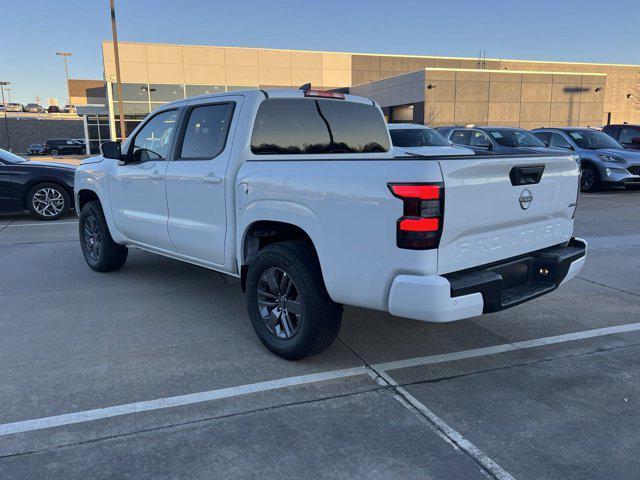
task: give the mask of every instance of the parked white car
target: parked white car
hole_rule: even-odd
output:
[[[299,359],[326,349],[338,334],[344,304],[386,311],[394,315],[433,322],[453,321],[500,310],[548,293],[577,274],[585,261],[586,243],[572,236],[578,189],[579,168],[571,155],[435,157],[393,157],[389,133],[379,106],[367,98],[318,91],[252,90],[197,97],[164,105],[147,117],[122,146],[114,141],[102,144],[103,155],[84,160],[75,177],[75,198],[82,252],[90,267],[102,273],[123,267],[129,247],[136,247],[239,277],[247,295],[248,313],[258,337],[271,350],[284,358]]]
[[[474,155],[474,151],[465,147],[455,146],[434,129],[419,124],[401,123],[392,123],[388,125],[395,155],[400,156],[422,155],[429,156],[437,155],[442,156],[470,155]]]

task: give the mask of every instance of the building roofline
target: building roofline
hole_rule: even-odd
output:
[[[575,72],[553,71],[538,71],[518,70],[496,69],[474,69],[439,67],[425,67],[424,71],[445,71],[474,72],[481,72],[511,74],[532,74],[547,75],[551,74],[556,75],[567,75],[582,76],[586,75],[607,77],[608,73],[592,72]],[[416,72],[407,72],[411,74]]]
[[[319,53],[355,55],[389,57],[453,60],[465,60],[478,61],[478,57],[462,57],[448,56],[426,55],[400,54],[375,53],[335,51],[315,50],[291,49],[283,49],[247,46],[202,45],[188,44],[165,43],[143,42],[131,42],[119,41],[118,44],[127,44],[150,45],[168,46],[191,47],[208,48],[212,47],[234,49],[250,49],[274,51],[284,52]],[[640,64],[626,64],[616,63],[594,62],[561,61],[555,60],[535,60],[500,58],[484,58],[483,61],[504,61],[525,63],[587,65],[640,68]],[[109,40],[103,40],[102,45],[113,42]]]
[[[404,73],[398,72],[398,75],[397,75],[359,84],[353,85],[349,88],[359,87],[400,77],[412,75],[412,74],[424,71],[445,71],[486,73],[507,74],[522,74],[545,75],[593,76],[604,77],[606,78],[609,75],[605,73],[579,72],[543,71],[510,70],[486,69],[473,69],[457,68],[435,67],[426,67],[426,68]]]

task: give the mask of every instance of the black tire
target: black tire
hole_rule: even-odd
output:
[[[86,149],[84,148],[82,149],[81,149],[80,153],[81,155],[85,155],[86,153]]]
[[[26,205],[32,216],[40,220],[50,221],[59,219],[68,213],[70,206],[70,197],[66,189],[57,183],[49,182],[45,182],[37,184],[31,188],[27,194],[26,201]]]
[[[52,149],[51,151],[51,155],[54,156],[58,156],[59,154],[59,150],[55,149]]]
[[[592,165],[588,164],[581,164],[581,180],[580,187],[581,191],[586,192],[597,192],[600,188],[600,176],[597,168]]]
[[[319,263],[311,247],[304,243],[291,241],[270,245],[261,250],[251,263],[247,273],[247,308],[254,329],[261,342],[276,355],[289,360],[298,360],[322,352],[330,346],[339,332],[342,316],[342,305],[333,302],[327,292],[323,281]],[[285,272],[293,282],[298,301],[301,306],[301,314],[298,320],[296,332],[289,338],[281,338],[268,327],[266,321],[263,317],[258,302],[258,291],[266,273],[275,270]]]
[[[79,227],[79,235],[82,251],[86,262],[93,269],[100,272],[106,272],[118,270],[125,264],[128,253],[128,248],[114,242],[111,236],[100,204],[96,201],[86,203],[80,212]]]

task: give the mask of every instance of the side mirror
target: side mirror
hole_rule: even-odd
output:
[[[114,141],[106,141],[101,144],[102,155],[106,158],[120,160],[122,155],[121,150],[121,146],[120,142]]]

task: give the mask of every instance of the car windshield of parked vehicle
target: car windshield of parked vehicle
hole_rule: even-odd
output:
[[[280,98],[263,101],[259,108],[253,130],[251,145],[252,152],[257,155],[280,154],[340,154],[388,152],[390,147],[386,124],[378,109],[372,105],[338,100]]]
[[[592,150],[599,149],[604,149],[608,148],[613,149],[623,149],[624,147],[611,137],[605,133],[595,130],[576,130],[567,132],[572,139],[580,148]]]
[[[7,151],[3,149],[0,149],[0,160],[5,163],[13,164],[24,163],[28,161],[24,158]]]
[[[489,132],[496,142],[502,146],[509,147],[545,147],[544,143],[529,132],[522,130],[490,130]]]
[[[449,145],[447,141],[444,137],[434,130],[429,128],[408,128],[406,129],[391,129],[390,133],[393,145],[399,147],[407,147],[440,146],[447,146]]]

